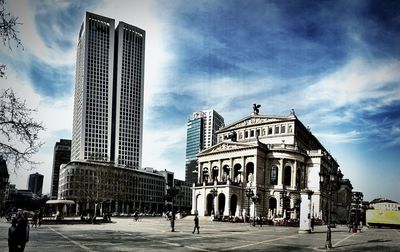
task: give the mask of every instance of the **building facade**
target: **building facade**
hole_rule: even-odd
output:
[[[198,112],[194,112],[187,122],[187,137],[186,148],[185,171],[185,181],[188,183],[195,183],[197,179],[197,155],[200,151],[213,145],[217,143],[217,136],[216,131],[223,127],[224,127],[224,118],[215,111],[211,109],[209,110],[205,110]]]
[[[36,172],[37,173],[31,174],[30,175],[28,181],[28,190],[37,195],[40,196],[42,195],[43,181],[44,177],[43,175]]]
[[[266,116],[255,113],[223,128],[218,131],[218,143],[213,146],[202,151],[198,154],[198,180],[193,188],[192,201],[192,212],[197,213],[201,216],[214,214],[218,215],[243,216],[249,215],[298,218],[300,203],[300,192],[305,189],[313,191],[311,211],[313,217],[325,219],[329,208],[328,204],[332,203],[332,212],[336,211],[336,205],[328,187],[321,179],[324,175],[330,173],[339,173],[337,162],[326,150],[312,133],[301,122],[292,110],[289,116]],[[254,203],[250,198],[250,194],[258,196],[259,202]]]
[[[144,58],[145,31],[134,26],[121,22],[115,27],[115,20],[88,12],[87,11],[78,36],[74,105],[73,128],[71,152],[71,160],[88,160],[114,162],[119,165],[131,168],[140,168],[141,160],[143,108]]]
[[[71,140],[65,139],[60,139],[60,141],[55,144],[54,148],[52,174],[51,188],[50,195],[52,199],[56,199],[58,194],[59,173],[61,164],[66,164],[70,161],[71,155]]]
[[[344,224],[350,223],[351,219],[351,213],[352,193],[353,187],[349,179],[345,179],[340,183],[340,187],[337,193],[337,199],[336,197],[337,205],[337,222]]]
[[[60,181],[58,198],[73,200],[77,203],[74,212],[78,214],[86,210],[93,209],[100,209],[100,212],[119,212],[130,213],[137,211],[148,213],[159,213],[163,211],[166,181],[165,175],[151,168],[139,169],[132,169],[116,166],[112,163],[79,161],[72,161],[66,165],[62,165],[60,172]]]

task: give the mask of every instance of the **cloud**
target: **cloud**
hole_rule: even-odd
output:
[[[362,137],[362,135],[356,130],[351,130],[353,131],[342,133],[330,133],[332,132],[326,133],[320,132],[317,134],[316,134],[318,139],[322,140],[323,142],[330,143],[346,143],[355,142],[359,141]]]

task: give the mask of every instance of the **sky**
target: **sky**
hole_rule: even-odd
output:
[[[8,0],[5,7],[23,23],[18,28],[23,47],[0,45],[0,62],[7,64],[7,78],[0,79],[0,89],[11,88],[32,107],[39,111],[33,116],[45,125],[46,129],[40,136],[45,145],[33,158],[42,164],[34,171],[21,169],[9,179],[21,189],[27,188],[27,176],[35,171],[45,175],[43,193],[50,192],[54,144],[62,138],[71,139],[77,37],[86,10],[137,26],[146,31],[143,156],[142,166],[174,171],[177,178],[184,179],[187,120],[193,112],[205,109],[214,109],[225,118],[225,123],[229,124],[250,115],[253,103],[261,104],[260,115],[288,115],[293,108],[298,118],[303,122],[337,160],[345,178],[350,179],[355,191],[363,192],[365,200],[384,197],[400,202],[400,34],[400,1],[307,1],[301,0],[275,1],[257,0],[177,1],[128,1]]]

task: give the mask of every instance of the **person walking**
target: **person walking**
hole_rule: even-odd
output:
[[[314,231],[315,220],[314,215],[311,219],[311,230]]]
[[[41,226],[43,219],[43,214],[42,210],[40,210],[38,215],[39,227]]]
[[[11,225],[8,230],[8,242],[9,252],[14,252],[18,251],[17,242],[18,237],[17,234],[17,226],[18,220],[15,218],[13,218],[11,224]]]
[[[16,251],[20,251],[23,252],[25,248],[26,243],[29,241],[29,233],[30,229],[29,228],[28,217],[28,213],[27,212],[23,212],[25,213],[21,214],[17,224],[17,230],[16,228],[17,235],[17,239],[16,239],[18,250]]]
[[[38,214],[39,213],[35,212],[32,218],[32,228],[34,225],[36,229],[37,228],[38,222]]]
[[[199,235],[199,227],[200,229],[199,224],[199,219],[197,215],[195,215],[194,220],[194,228],[192,233],[193,235],[195,231],[197,228],[197,232]]]

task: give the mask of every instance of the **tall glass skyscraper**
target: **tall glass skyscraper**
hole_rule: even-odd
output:
[[[198,112],[194,112],[187,122],[187,138],[186,149],[185,172],[185,181],[192,184],[197,181],[197,174],[193,172],[198,170],[196,168],[197,164],[197,154],[202,150],[211,147],[217,143],[217,138],[216,131],[223,127],[224,127],[224,118],[217,113],[216,111],[212,110],[206,110]]]
[[[59,179],[59,175],[60,169],[61,164],[66,164],[70,161],[71,153],[71,140],[67,139],[60,139],[60,141],[56,143],[54,147],[53,164],[52,176],[51,189],[51,193],[50,191],[51,198],[56,199],[58,194]]]
[[[77,49],[76,80],[75,86],[73,130],[71,152],[71,160],[85,160],[110,161],[116,164],[130,168],[138,168],[141,164],[141,159],[143,108],[144,60],[145,42],[145,31],[132,25],[120,22],[115,30],[115,20],[113,19],[87,12],[79,33]]]

